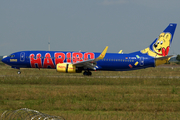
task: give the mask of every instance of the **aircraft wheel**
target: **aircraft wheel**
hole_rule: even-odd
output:
[[[86,71],[82,73],[84,74],[83,75],[87,76],[91,76],[92,74],[92,72],[88,71],[89,72]]]
[[[87,75],[87,74],[86,70],[84,73],[83,71],[83,75]]]
[[[92,72],[88,72],[88,76],[91,76],[92,74]]]
[[[16,72],[19,74],[21,74],[21,71]]]

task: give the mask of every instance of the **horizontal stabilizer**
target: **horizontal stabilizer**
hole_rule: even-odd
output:
[[[154,59],[157,60],[165,60],[169,59],[175,55],[170,55],[168,56],[156,58]]]
[[[173,56],[175,55],[171,55],[163,57],[155,58],[155,66],[157,66],[163,64],[168,63],[168,62],[172,56]]]

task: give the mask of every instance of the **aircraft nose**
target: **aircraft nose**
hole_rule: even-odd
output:
[[[6,63],[7,59],[6,60],[7,56],[3,56],[3,59],[1,61],[4,63]]]

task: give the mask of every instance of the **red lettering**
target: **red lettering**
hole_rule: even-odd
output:
[[[54,57],[55,55],[55,64],[57,65],[59,63],[64,63],[65,58],[65,54],[63,53],[55,53]]]
[[[67,61],[66,59],[67,63],[71,63],[71,53],[67,53],[66,55],[67,57]]]
[[[69,67],[69,69],[73,70],[74,68],[73,67]]]
[[[59,63],[64,63],[64,62],[66,58],[66,62],[69,63],[73,62],[74,63],[83,61],[83,54],[79,52],[73,52],[75,53],[67,52],[65,56],[65,53],[54,53],[54,62],[53,61],[51,57],[50,53],[46,53],[44,58],[43,65],[42,67],[42,58],[40,53],[39,52],[36,56],[36,58],[34,54],[30,54],[30,63],[32,68],[37,68],[35,67],[42,68],[49,68],[47,67],[55,68],[55,65],[57,65]],[[86,53],[84,53],[84,61],[88,60],[89,59],[94,59],[95,57],[94,53],[88,52]],[[55,62],[55,64],[54,63]]]
[[[84,53],[84,59],[85,61],[89,59],[94,59],[95,57],[94,58],[94,53],[88,52],[86,53]]]
[[[73,63],[79,62],[84,60],[81,58],[83,58],[83,54],[78,52],[72,54],[73,58]]]
[[[53,61],[52,61],[50,53],[46,53],[45,55],[43,67],[46,68],[49,66],[49,67],[54,68],[55,68]]]
[[[36,56],[36,60],[34,57],[35,55],[34,54],[30,54],[30,63],[32,68],[36,68],[36,64],[38,68],[42,68],[41,55],[39,52]]]
[[[67,68],[64,66],[58,66],[58,68]]]

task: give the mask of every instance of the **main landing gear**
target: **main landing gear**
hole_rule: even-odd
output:
[[[92,74],[93,73],[89,71],[85,71],[84,70],[83,75],[87,76],[91,76]]]

